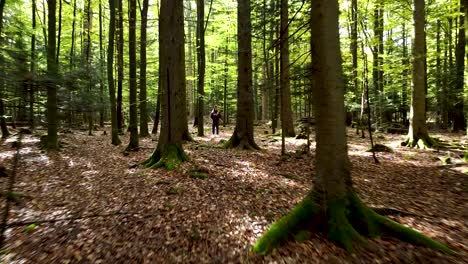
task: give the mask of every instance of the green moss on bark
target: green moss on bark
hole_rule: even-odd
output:
[[[312,198],[306,197],[303,201],[296,206],[290,213],[284,216],[274,223],[272,225],[268,230],[255,244],[252,248],[252,251],[259,254],[266,254],[293,235],[300,232],[305,223],[309,221],[319,213],[319,207]]]
[[[404,226],[378,214],[364,205],[354,192],[351,191],[349,195],[342,200],[332,202],[328,202],[325,209],[316,200],[313,195],[309,195],[288,214],[274,223],[252,247],[252,251],[259,254],[266,254],[289,238],[301,233],[311,231],[321,231],[327,236],[329,240],[345,248],[348,252],[352,252],[360,248],[367,248],[370,246],[364,237],[375,237],[381,235],[389,235],[411,243],[421,245],[448,253],[453,254],[454,252],[445,245],[430,238],[410,228]]]
[[[168,144],[164,146],[163,145],[162,150],[157,149],[152,155],[149,159],[142,163],[146,167],[151,169],[163,167],[169,170],[173,170],[181,163],[188,160],[188,157],[183,150],[182,146],[174,144]]]

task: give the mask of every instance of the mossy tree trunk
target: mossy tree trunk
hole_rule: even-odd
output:
[[[409,228],[405,227],[379,215],[364,205],[357,196],[352,185],[349,161],[347,153],[346,128],[343,121],[345,116],[344,97],[344,85],[342,74],[338,27],[338,1],[324,0],[314,0],[312,4],[312,41],[312,60],[313,64],[312,69],[315,84],[313,88],[313,102],[316,121],[316,172],[313,189],[291,212],[274,223],[270,228],[257,242],[253,247],[253,251],[259,253],[267,253],[286,239],[305,230],[322,232],[330,240],[350,251],[367,246],[365,237],[371,237],[383,234],[389,234],[408,241],[451,252],[447,247]]]
[[[281,97],[281,120],[282,134],[286,137],[294,137],[295,135],[291,105],[290,79],[290,75],[289,73],[290,69],[289,50],[289,40],[288,42],[289,35],[288,24],[289,20],[288,15],[289,14],[288,10],[289,6],[287,0],[281,0],[281,28],[280,53],[280,75]]]
[[[161,123],[161,130],[157,147],[149,159],[142,163],[151,168],[164,167],[168,169],[172,169],[180,163],[188,159],[182,147],[182,143],[187,136],[188,130],[186,110],[185,68],[184,53],[184,35],[183,12],[183,0],[163,0],[160,7],[159,32],[160,36],[159,40],[160,48],[159,52],[160,58],[161,100],[161,110],[162,114]]]
[[[402,144],[411,147],[418,147],[423,148],[432,146],[432,141],[428,134],[426,124],[426,96],[425,89],[426,85],[425,70],[425,62],[426,58],[425,45],[425,5],[424,0],[414,0],[414,9],[413,14],[415,35],[413,49],[413,65],[412,78],[413,82],[412,91],[412,98],[410,114],[410,124],[407,141]]]
[[[240,0],[238,3],[238,64],[237,111],[236,124],[234,132],[230,139],[226,144],[226,148],[255,149],[259,149],[254,140],[254,131],[253,127],[254,115],[254,108],[252,82],[252,60],[251,37],[250,0]]]
[[[115,84],[113,74],[114,70],[113,68],[114,46],[115,24],[115,16],[116,0],[109,0],[109,10],[110,14],[109,29],[109,35],[107,55],[107,72],[109,95],[110,101],[111,123],[111,142],[113,145],[117,145],[121,144],[118,134],[117,117],[116,101],[115,88]]]

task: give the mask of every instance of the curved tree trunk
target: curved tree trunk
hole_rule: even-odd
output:
[[[254,131],[253,127],[254,111],[252,83],[252,60],[251,37],[250,0],[238,0],[238,69],[237,106],[237,111],[236,124],[234,132],[230,139],[226,144],[226,148],[259,149],[254,140]]]
[[[162,119],[161,130],[157,147],[149,159],[142,163],[151,168],[164,167],[168,169],[172,169],[180,163],[188,159],[182,147],[182,143],[185,138],[188,131],[186,108],[185,82],[184,39],[183,0],[163,0],[161,3],[161,9],[159,22],[160,64]]]
[[[312,30],[313,40],[312,67],[315,83],[313,90],[314,95],[313,100],[316,123],[316,157],[315,164],[316,172],[313,189],[291,212],[274,223],[270,229],[257,241],[252,250],[258,253],[267,253],[287,238],[306,230],[318,231],[327,235],[328,239],[340,245],[349,251],[366,246],[364,236],[376,236],[380,234],[389,234],[411,242],[442,250],[446,252],[452,252],[449,248],[409,228],[405,227],[377,214],[362,203],[355,193],[350,174],[350,167],[347,153],[346,128],[343,121],[345,116],[344,97],[344,83],[341,77],[342,73],[339,39],[338,18],[339,9],[337,0],[313,0],[312,5]]]

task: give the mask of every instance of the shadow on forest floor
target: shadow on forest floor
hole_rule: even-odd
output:
[[[375,252],[359,252],[351,255],[318,235],[304,242],[288,242],[268,256],[252,256],[248,251],[251,245],[273,221],[289,211],[307,192],[313,184],[313,155],[292,155],[280,158],[280,138],[262,134],[265,129],[257,127],[258,133],[256,139],[263,150],[255,152],[219,149],[217,145],[221,139],[228,140],[233,128],[223,128],[219,136],[208,135],[184,146],[191,159],[174,171],[128,168],[149,156],[156,144],[151,138],[142,139],[140,151],[122,156],[128,137],[124,136],[122,146],[112,146],[108,137],[98,133],[94,136],[87,136],[86,132],[77,131],[60,136],[65,143],[61,152],[51,154],[40,152],[34,136],[25,136],[15,190],[26,195],[25,201],[13,206],[9,223],[13,225],[6,232],[7,246],[3,262],[23,261],[27,263],[260,263],[388,263],[455,263],[463,260],[392,239],[373,239],[379,247]],[[393,153],[377,153],[382,164],[374,164],[365,139],[358,138],[350,131],[348,136],[353,178],[360,197],[369,205],[394,208],[408,213],[412,216],[391,216],[396,220],[444,242],[464,254],[468,253],[468,234],[466,209],[468,176],[456,170],[463,170],[462,160],[453,155],[452,162],[461,166],[442,166],[440,158],[453,153],[408,149],[398,146],[400,136],[376,134],[377,141],[394,149]],[[10,142],[5,141],[0,147],[0,160],[2,164],[10,164],[14,153]],[[209,173],[206,179],[191,178],[189,172],[195,168],[202,168]],[[287,139],[287,150],[292,153],[303,144],[305,140]],[[1,178],[2,191],[6,189],[6,180]],[[16,225],[26,221],[36,224],[30,225]],[[467,138],[457,137],[462,145]]]

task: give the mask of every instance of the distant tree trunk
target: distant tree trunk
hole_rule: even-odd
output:
[[[407,45],[407,38],[406,23],[403,23],[403,27],[402,25],[403,31],[403,46],[402,63],[403,67],[402,76],[402,103],[401,107],[403,123],[405,125],[407,125],[408,117],[407,118],[408,107],[407,100],[408,102],[407,96],[408,98],[408,79],[410,64]]]
[[[188,63],[187,68],[187,86],[188,104],[189,118],[192,119],[196,114],[194,105],[198,102],[195,102],[194,95],[194,81],[193,82],[194,74],[194,66],[193,53],[192,30],[192,24],[190,18],[192,13],[191,5],[189,4],[186,10],[187,10],[186,19],[189,19],[187,27],[188,34],[187,35],[188,56],[187,63]]]
[[[146,137],[149,135],[148,126],[147,101],[147,81],[146,77],[147,61],[146,55],[147,41],[147,20],[148,12],[149,0],[143,0],[143,3],[141,11],[140,43],[140,92],[139,96],[140,106],[140,137]]]
[[[109,26],[109,33],[107,55],[107,75],[109,94],[110,102],[111,124],[111,142],[113,145],[117,145],[121,144],[121,142],[118,135],[119,131],[117,124],[116,98],[115,91],[115,86],[113,73],[114,49],[115,30],[116,26],[115,27],[116,14],[115,16],[116,8],[116,0],[109,0],[109,11],[110,15]]]
[[[162,121],[161,130],[157,147],[149,159],[144,162],[146,166],[151,168],[164,167],[168,169],[173,169],[180,163],[189,159],[182,148],[182,143],[188,131],[186,109],[185,80],[184,31],[183,0],[161,0],[161,9],[159,21],[159,36],[160,50],[159,48],[161,88],[162,96]]]
[[[263,54],[263,63],[262,70],[263,82],[261,86],[261,120],[265,122],[268,118],[268,98],[269,92],[268,94],[269,87],[267,83],[269,83],[269,68],[268,70],[269,62],[269,52],[267,48],[267,16],[268,10],[267,5],[267,1],[263,0],[263,10],[262,14],[263,34],[262,44]]]
[[[59,64],[59,60],[60,50],[61,40],[62,22],[62,0],[58,0],[59,2],[59,12],[58,29],[57,44],[56,61],[57,67]]]
[[[204,0],[197,0],[197,31],[196,42],[197,64],[198,76],[197,89],[198,93],[197,97],[198,113],[197,112],[198,120],[198,136],[204,136],[204,120],[203,116],[204,110],[204,95],[205,65],[205,45],[204,14]]]
[[[102,18],[103,14],[102,9],[102,0],[99,0],[99,48],[100,60],[99,65],[100,71],[99,84],[100,88],[99,101],[99,121],[100,127],[104,127],[105,110],[104,103],[104,78],[105,73],[104,64],[104,59],[103,38],[103,29]]]
[[[465,51],[466,47],[465,26],[465,10],[467,6],[466,0],[461,1],[460,11],[459,24],[458,40],[455,54],[456,60],[456,69],[455,86],[454,84],[456,99],[454,117],[453,130],[456,131],[463,130],[465,127],[465,121],[463,109],[464,107],[464,87]]]
[[[424,30],[425,18],[425,5],[424,0],[414,0],[414,11],[413,11],[415,35],[413,47],[413,65],[412,78],[413,82],[412,93],[412,100],[410,116],[410,125],[407,142],[404,142],[406,146],[413,147],[418,146],[422,148],[432,146],[432,139],[429,137],[426,126],[425,97],[425,69],[424,65],[426,56],[425,51],[425,34]]]
[[[224,108],[223,115],[223,127],[225,127],[228,122],[228,116],[227,97],[227,91],[228,73],[228,49],[229,39],[227,36],[226,40],[225,51],[224,73],[224,87],[223,102]]]
[[[280,84],[278,76],[279,76],[280,70],[280,50],[277,44],[274,49],[275,50],[274,63],[274,68],[272,76],[272,87],[274,87],[274,106],[272,121],[272,132],[275,133],[275,131],[278,126],[278,122],[280,110],[280,105],[281,101],[280,94]],[[280,38],[280,27],[279,25],[275,25],[276,40]]]
[[[281,10],[280,53],[280,68],[281,106],[281,121],[282,133],[286,137],[294,137],[295,135],[291,105],[290,79],[289,74],[290,69],[289,62],[289,42],[288,40],[289,36],[288,21],[289,23],[288,12],[289,7],[288,0],[281,0]]]
[[[123,117],[122,103],[123,99],[123,77],[124,71],[123,48],[124,44],[123,25],[123,11],[122,4],[123,4],[122,0],[118,0],[118,16],[117,35],[118,39],[117,40],[117,65],[118,63],[117,72],[117,125],[120,133],[123,133],[123,124],[124,126]]]
[[[441,64],[441,44],[440,46],[441,38],[441,23],[440,19],[437,19],[436,26],[436,83],[435,81],[436,86],[436,90],[437,110],[437,121],[438,125],[441,125],[441,120],[442,112],[442,85]]]
[[[83,44],[83,51],[82,53],[83,65],[85,69],[85,73],[87,84],[88,89],[88,93],[90,97],[93,95],[93,84],[94,86],[93,78],[91,73],[92,69],[92,44],[91,40],[92,20],[91,0],[87,0],[83,3],[85,4],[84,9],[84,15],[86,16],[85,20],[83,24],[83,36],[86,37]],[[92,135],[92,133],[94,126],[94,102],[90,98],[90,107],[87,108],[86,118],[88,122],[88,135]]]
[[[47,137],[47,143],[46,147],[50,150],[56,150],[59,148],[57,130],[58,130],[57,105],[57,91],[55,81],[57,77],[57,66],[55,62],[56,42],[56,0],[48,0],[48,35],[47,58],[47,72],[49,80],[47,84],[47,120],[48,124]]]
[[[36,42],[36,37],[35,33],[36,25],[36,0],[32,0],[32,24],[33,32],[31,38],[31,55],[30,70],[31,78],[29,84],[29,116],[30,128],[33,129],[35,128],[34,111],[34,100],[35,102],[34,95],[35,74],[36,54],[36,47],[35,49]],[[0,29],[0,33],[1,35],[1,31]]]
[[[351,3],[351,41],[350,46],[352,57],[352,65],[353,71],[352,75],[353,81],[353,91],[356,97],[356,103],[358,102],[359,96],[359,91],[358,68],[358,34],[357,30],[358,24],[358,11],[357,0],[352,0]],[[357,117],[356,132],[358,135],[360,128],[363,133],[363,120],[359,117]]]
[[[285,240],[304,231],[316,231],[325,235],[329,240],[338,244],[350,252],[366,246],[366,241],[364,237],[373,237],[381,234],[394,236],[407,241],[450,252],[449,248],[411,229],[397,223],[376,213],[364,205],[357,195],[352,182],[347,148],[344,99],[344,83],[342,77],[338,22],[339,8],[337,0],[314,0],[311,6],[313,26],[312,30],[314,47],[312,55],[313,71],[315,81],[314,90],[314,110],[316,122],[316,145],[315,174],[313,187],[303,200],[288,214],[277,221],[271,227],[257,242],[252,248],[254,252],[264,254],[269,252]]]
[[[254,140],[254,131],[253,126],[254,112],[252,84],[252,59],[251,36],[251,11],[250,0],[238,0],[238,32],[237,36],[238,40],[238,76],[237,99],[237,112],[235,129],[233,134],[225,146],[229,148],[252,149],[259,149]]]
[[[5,115],[4,107],[3,96],[1,93],[3,92],[3,87],[0,87],[0,98],[0,125],[2,133],[2,138],[7,138],[10,134],[7,127],[4,115]],[[0,0],[0,45],[3,45],[2,31],[3,27],[3,14],[5,3],[6,0]],[[3,67],[3,57],[0,53],[0,67]]]
[[[138,125],[137,97],[137,87],[136,64],[136,0],[129,0],[129,109],[129,124],[130,140],[126,150],[137,150],[139,146]]]

